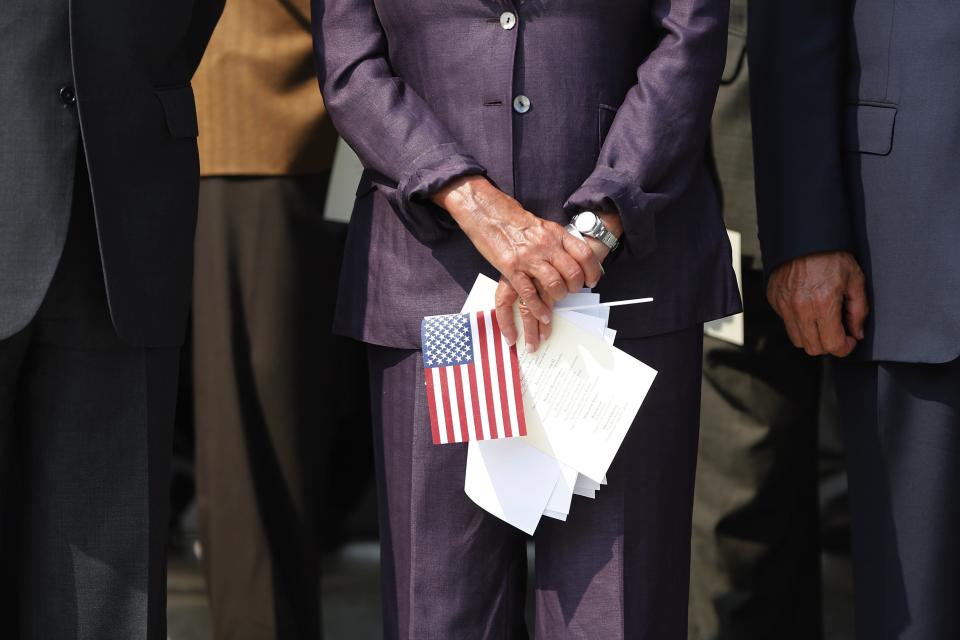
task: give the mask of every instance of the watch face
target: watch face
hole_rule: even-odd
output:
[[[584,234],[590,232],[597,226],[598,218],[593,212],[582,212],[576,217],[575,224],[577,230]]]

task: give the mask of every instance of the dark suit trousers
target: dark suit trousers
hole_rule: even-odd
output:
[[[543,518],[536,533],[536,637],[545,640],[583,639],[686,640],[689,573],[689,542],[698,427],[702,333],[699,327],[661,336],[618,341],[618,346],[660,372],[608,474],[608,483],[593,500],[576,496],[566,523]],[[380,517],[385,638],[409,640],[505,640],[528,637],[524,624],[525,568],[524,534],[477,507],[463,492],[466,445],[432,445],[420,352],[369,346]]]
[[[3,574],[0,580],[12,593],[1,602],[4,638],[103,640],[165,638],[166,539],[172,427],[176,387],[178,350],[132,347],[118,340],[109,316],[86,175],[80,162],[68,236],[59,267],[38,314],[24,331],[0,342],[0,477]],[[19,636],[14,623],[19,612]]]
[[[872,640],[934,640],[960,638],[960,359],[944,364],[872,363],[845,361],[838,367],[838,386],[847,439],[855,587],[857,637]]]
[[[265,638],[312,640],[321,637],[320,574],[323,517],[333,456],[349,457],[349,451],[334,442],[338,434],[369,429],[366,413],[366,364],[362,345],[330,334],[346,225],[322,220],[327,175],[295,177],[203,178],[197,239],[193,335],[197,451],[196,464],[199,521],[215,637],[219,640],[261,640]],[[344,474],[336,491],[348,494],[361,484]],[[370,469],[367,457],[355,466],[359,473]]]
[[[815,640],[821,636],[820,527],[818,492],[818,419],[821,406],[822,360],[807,356],[791,344],[780,319],[765,301],[763,273],[755,269],[744,269],[745,344],[741,347],[705,337],[699,459],[694,508],[690,620],[690,640]]]

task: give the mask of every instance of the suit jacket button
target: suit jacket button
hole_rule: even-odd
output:
[[[76,101],[76,96],[73,88],[69,85],[65,85],[59,89],[58,95],[62,103],[66,106],[72,106]]]
[[[521,94],[516,96],[513,101],[512,105],[515,112],[522,114],[526,113],[531,109],[531,104],[530,99],[526,96]]]
[[[510,30],[515,27],[517,22],[517,18],[515,14],[511,12],[507,11],[502,13],[500,17],[500,24],[504,30]]]

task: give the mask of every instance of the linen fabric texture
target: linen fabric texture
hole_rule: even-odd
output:
[[[360,183],[349,236],[335,330],[370,343],[406,348],[419,347],[419,322],[425,316],[457,312],[479,272],[497,276],[445,212],[428,202],[427,196],[458,175],[482,174],[536,215],[565,224],[578,209],[618,210],[625,221],[625,251],[610,264],[598,290],[607,299],[654,296],[656,304],[615,309],[610,322],[624,338],[665,333],[738,311],[740,306],[707,148],[709,120],[724,61],[728,2],[704,0],[599,1],[591,4],[531,2],[519,4],[454,0],[440,4],[429,1],[313,0],[316,66],[325,102],[336,127],[367,167]],[[503,11],[516,12],[516,26],[505,29],[499,18]],[[519,114],[511,105],[519,94],[529,98],[529,109]]]

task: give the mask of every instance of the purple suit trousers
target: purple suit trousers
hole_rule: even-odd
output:
[[[593,500],[576,496],[566,523],[544,518],[536,531],[535,638],[545,640],[686,640],[692,502],[699,424],[701,329],[697,327],[661,336],[620,341],[619,347],[658,370],[658,375],[607,476],[608,483]],[[380,517],[385,638],[392,640],[511,640],[529,637],[524,622],[526,567],[525,534],[478,508],[463,492],[467,445],[432,445],[420,351],[370,346],[369,353]]]

